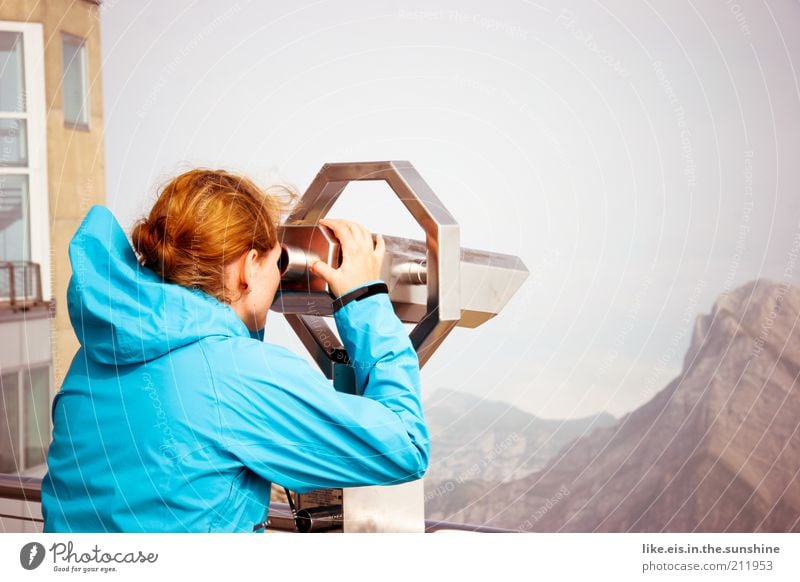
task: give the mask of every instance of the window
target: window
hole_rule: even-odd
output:
[[[86,48],[84,39],[62,32],[62,54],[63,80],[62,85],[65,126],[89,130]]]
[[[2,30],[0,34],[0,61],[3,65],[0,71],[0,111],[21,112],[25,111],[24,93],[25,95],[24,76],[23,45],[23,32]]]
[[[50,365],[45,365],[32,368],[23,368],[12,372],[4,371],[0,378],[0,473],[15,473],[45,463],[47,450],[50,440],[51,421],[50,400]]]
[[[0,473],[15,473],[22,468],[17,465],[19,446],[19,395],[18,372],[5,373],[0,376]]]
[[[43,300],[50,300],[50,228],[47,186],[47,155],[44,80],[44,58],[42,24],[0,20],[0,263],[11,263],[19,266],[20,272],[29,272],[29,262],[39,263]],[[0,304],[9,292],[6,271],[0,272]]]
[[[26,468],[45,463],[47,450],[50,440],[50,367],[38,367],[23,373],[24,417],[23,454],[23,463]]]
[[[23,33],[14,31],[0,31],[0,110],[7,113],[0,121],[0,167],[8,168],[23,167],[27,165],[26,121],[22,116],[26,112],[24,77],[23,44]],[[27,176],[3,173],[0,177],[0,259],[7,261],[30,261],[27,226]]]
[[[0,207],[0,258],[3,262],[22,261],[30,261],[30,256],[28,206],[27,183],[27,175],[0,174],[0,199],[3,203]]]

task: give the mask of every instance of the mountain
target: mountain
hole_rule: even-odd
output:
[[[540,469],[567,443],[600,427],[612,425],[616,418],[606,413],[577,419],[563,420],[542,419],[521,410],[508,403],[484,399],[462,392],[446,389],[440,389],[424,401],[425,415],[431,437],[431,464],[425,478],[432,482],[455,480],[462,482],[468,479],[480,479],[500,482],[523,477]]]
[[[575,440],[538,472],[503,484],[471,479],[459,485],[456,495],[448,493],[427,500],[443,519],[532,531],[685,532],[800,532],[800,333],[800,288],[758,279],[718,298],[710,313],[696,319],[692,340],[680,375],[644,405],[613,423]],[[468,491],[472,499],[464,500],[461,491]]]

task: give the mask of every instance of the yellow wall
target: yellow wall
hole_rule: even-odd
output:
[[[66,309],[66,291],[71,271],[67,252],[69,241],[91,204],[105,204],[103,128],[99,7],[95,2],[84,0],[17,0],[0,4],[0,20],[15,20],[41,23],[43,27],[45,62],[45,88],[47,119],[48,188],[49,192],[52,290],[56,305],[54,325],[54,374],[56,390],[60,386],[78,346]],[[61,86],[62,65],[61,31],[85,38],[88,54],[88,80],[90,100],[90,130],[72,129],[64,126]]]

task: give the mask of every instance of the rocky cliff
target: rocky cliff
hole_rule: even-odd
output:
[[[468,491],[473,501],[461,503],[459,494],[445,492],[426,501],[442,519],[534,531],[650,531],[800,532],[800,288],[759,279],[717,299],[711,313],[698,317],[681,374],[641,407],[608,426],[570,443],[539,472],[502,484],[478,480],[463,482],[461,492]]]

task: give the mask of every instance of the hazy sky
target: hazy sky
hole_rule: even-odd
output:
[[[477,330],[456,330],[422,371],[426,394],[447,387],[510,402],[543,417],[575,417],[606,410],[618,416],[645,402],[679,372],[696,314],[706,312],[721,293],[757,277],[800,283],[800,268],[785,273],[794,238],[800,235],[800,81],[800,4],[795,1],[525,2],[208,1],[139,2],[106,0],[101,6],[108,202],[126,228],[152,204],[158,184],[195,165],[246,172],[263,185],[284,179],[303,191],[326,161],[410,160],[461,224],[462,245],[519,255],[532,275],[504,312]],[[422,238],[411,218],[398,212],[385,187],[361,185],[346,192],[331,214],[360,221],[375,231]],[[269,317],[268,340],[305,352],[279,314]]]

